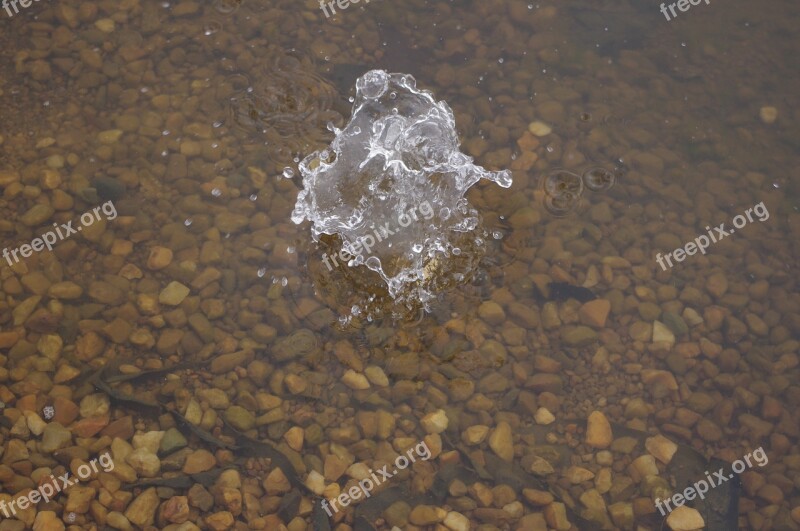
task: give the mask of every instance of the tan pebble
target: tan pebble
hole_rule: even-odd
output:
[[[191,289],[177,281],[172,281],[159,293],[158,302],[162,304],[173,306],[179,305],[188,295]]]
[[[551,493],[546,491],[529,488],[523,488],[522,494],[528,501],[534,505],[539,506],[544,506],[554,501],[554,497]]]
[[[143,277],[142,271],[136,266],[132,264],[125,264],[120,270],[118,274],[125,279],[130,280],[139,279]]]
[[[798,505],[798,506],[792,509],[791,513],[790,513],[792,518],[796,523],[800,524],[800,505]]]
[[[506,317],[504,312],[501,306],[495,302],[491,301],[486,301],[481,304],[478,309],[478,313],[479,317],[491,325],[497,326],[503,323]]]
[[[548,425],[552,423],[556,420],[554,415],[545,407],[540,407],[534,415],[534,420],[540,425]]]
[[[140,494],[133,500],[125,511],[124,516],[132,523],[140,527],[147,527],[153,524],[157,508],[160,502],[157,492],[155,487],[151,487]]]
[[[572,526],[567,518],[566,507],[562,502],[554,502],[546,506],[544,512],[545,519],[550,527],[559,531],[568,531]]]
[[[325,479],[320,473],[315,470],[311,470],[306,478],[305,484],[308,489],[315,494],[320,495],[325,491]]]
[[[607,448],[611,443],[613,439],[613,435],[610,423],[604,414],[599,411],[594,411],[588,417],[586,433],[586,444],[594,448]]]
[[[673,531],[691,531],[701,529],[705,527],[705,522],[702,516],[697,510],[684,505],[676,508],[671,512],[667,518],[667,523]]]
[[[284,435],[284,438],[289,446],[291,448],[296,451],[301,451],[303,445],[304,439],[304,429],[298,426],[294,426],[288,430]]]
[[[123,131],[119,129],[115,129],[111,130],[107,130],[99,133],[97,137],[99,142],[106,145],[115,144],[123,134]]]
[[[708,292],[718,298],[723,296],[727,292],[729,284],[726,275],[721,272],[710,274],[706,281],[706,288]]]
[[[491,449],[502,459],[508,462],[512,461],[514,456],[514,452],[512,432],[510,425],[504,421],[500,421],[490,435],[488,443]]]
[[[389,387],[389,381],[383,369],[379,367],[375,366],[370,366],[365,369],[364,372],[370,383],[379,387]]]
[[[551,127],[541,121],[534,121],[528,124],[528,131],[534,135],[538,137],[542,137],[550,134],[552,131]]]
[[[448,512],[438,507],[429,505],[417,505],[411,512],[408,518],[411,523],[418,526],[424,526],[433,525],[442,522],[446,517]]]
[[[663,323],[657,320],[653,322],[653,332],[652,341],[655,343],[663,342],[669,344],[670,346],[675,344],[675,337],[672,331]]]
[[[703,323],[703,318],[693,309],[688,307],[683,310],[682,316],[685,322],[690,326],[695,326],[699,325]]]
[[[605,327],[606,321],[611,308],[611,304],[608,300],[602,299],[596,299],[583,304],[579,310],[579,316],[582,324],[597,328],[601,328]]]
[[[308,383],[305,379],[297,375],[291,374],[287,374],[284,380],[285,384],[290,393],[295,395],[303,393],[307,388]]]
[[[106,18],[100,19],[95,22],[95,27],[97,27],[101,32],[106,33],[110,33],[114,31],[115,27],[115,23],[113,19]]]
[[[651,475],[655,476],[658,475],[658,468],[656,464],[655,457],[651,455],[643,455],[633,460],[632,465],[633,469],[638,473],[641,478]]]
[[[579,484],[585,481],[589,481],[595,477],[595,474],[589,470],[585,468],[577,466],[571,466],[564,472],[564,477],[573,484]]]
[[[159,270],[165,268],[172,262],[173,257],[173,253],[171,249],[159,246],[155,246],[151,248],[147,261],[147,267],[152,270]]]
[[[452,531],[470,531],[470,521],[467,517],[460,513],[455,511],[449,511],[442,522],[445,527]]]
[[[32,527],[33,531],[63,531],[65,527],[62,521],[59,519],[54,511],[48,511],[46,510],[37,512]]]
[[[477,445],[483,442],[488,434],[490,427],[483,425],[474,425],[466,428],[462,434],[462,439],[466,445]]]
[[[653,437],[650,437],[645,440],[645,446],[649,453],[655,457],[664,464],[668,464],[677,450],[677,444],[676,444],[660,434]]]
[[[770,106],[765,106],[760,108],[759,114],[760,118],[763,122],[767,124],[771,124],[775,122],[778,116],[778,111],[776,107]]]
[[[342,375],[342,383],[351,388],[357,390],[362,390],[370,388],[370,384],[367,378],[364,374],[358,373],[351,369],[349,369]]]
[[[420,421],[420,423],[426,433],[441,433],[447,428],[449,421],[444,410],[439,409],[431,413],[426,414]]]

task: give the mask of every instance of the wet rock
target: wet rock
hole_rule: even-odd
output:
[[[647,438],[645,441],[645,446],[648,452],[664,464],[669,464],[678,447],[677,445],[662,435],[655,435],[657,436]]]
[[[200,449],[193,452],[187,457],[182,470],[184,474],[193,474],[207,471],[216,466],[216,459],[208,450]]]
[[[670,345],[674,345],[675,341],[675,337],[672,331],[665,325],[659,321],[653,321],[653,332],[652,341],[655,343],[662,342],[666,343]]]
[[[190,288],[176,281],[172,281],[159,293],[158,302],[164,304],[171,306],[176,306],[180,304],[190,292]]]
[[[448,512],[438,507],[429,505],[419,505],[414,508],[409,515],[409,520],[412,524],[420,526],[425,526],[437,524],[443,521],[447,517]]]
[[[426,433],[441,433],[448,427],[448,419],[444,410],[439,409],[431,413],[426,414],[419,422]]]
[[[251,429],[255,426],[255,415],[243,407],[234,405],[225,410],[224,416],[226,421],[239,431],[247,431]]]
[[[462,434],[462,440],[468,445],[477,445],[482,443],[486,438],[489,432],[490,428],[484,425],[474,425],[466,428]]]
[[[545,507],[544,512],[545,519],[550,527],[559,531],[568,531],[572,526],[567,518],[566,511],[566,506],[562,503],[558,502],[554,502]]]
[[[69,488],[67,501],[64,507],[64,511],[68,513],[72,512],[80,514],[88,512],[89,506],[96,494],[96,489],[88,486],[77,484]]]
[[[114,306],[121,304],[125,301],[126,297],[125,293],[119,288],[105,281],[94,281],[90,283],[88,293],[90,297],[99,303]]]
[[[161,505],[160,510],[160,519],[173,523],[182,523],[188,520],[190,511],[188,497],[184,496],[173,496]]]
[[[127,508],[124,515],[131,523],[141,527],[149,526],[153,524],[155,515],[159,504],[159,500],[155,487],[150,487],[136,497]]]
[[[461,513],[454,511],[449,511],[441,523],[448,529],[452,531],[470,531],[471,528],[469,519]]]
[[[277,495],[285,493],[291,490],[291,484],[279,467],[275,467],[266,477],[263,482],[263,487],[268,495]],[[321,478],[322,476],[315,471],[312,471],[309,475],[315,474]],[[324,490],[324,478],[322,478],[323,481],[322,485]]]
[[[51,218],[55,211],[51,206],[39,203],[35,205],[25,212],[18,220],[27,227],[35,227],[43,224]]]
[[[570,466],[564,473],[564,477],[571,483],[576,485],[594,478],[595,474],[589,470],[585,468],[577,466]]]
[[[126,461],[136,472],[141,477],[145,477],[150,478],[157,477],[161,469],[161,462],[151,449],[142,447],[135,450],[127,456]]]
[[[505,313],[500,305],[492,301],[485,301],[479,306],[478,311],[479,317],[491,325],[498,326],[503,323],[506,319]]]
[[[613,435],[610,423],[604,414],[598,411],[593,411],[588,418],[586,432],[586,444],[591,447],[601,449],[609,447],[613,440]]]
[[[546,408],[541,407],[535,412],[534,419],[538,425],[548,425],[552,423],[556,420],[554,415]]]
[[[370,388],[370,384],[366,376],[362,374],[356,372],[349,368],[342,376],[342,383],[355,390],[361,390]]]
[[[33,524],[33,531],[63,531],[65,527],[62,521],[59,519],[54,511],[38,511]]]
[[[706,280],[705,286],[709,293],[718,298],[722,297],[728,290],[728,281],[726,276],[723,272],[718,272],[710,275]]]
[[[701,529],[705,527],[705,522],[698,510],[685,506],[676,507],[667,518],[667,523],[673,531],[691,531]]]
[[[528,124],[528,131],[537,137],[541,137],[549,135],[552,131],[550,126],[541,121],[534,121]]]
[[[582,324],[596,328],[604,328],[606,323],[607,318],[611,308],[611,305],[609,301],[604,299],[597,299],[584,303],[579,310],[579,317]]]
[[[40,444],[41,451],[47,453],[51,453],[59,449],[70,445],[72,438],[72,433],[59,423],[55,422],[51,422],[44,430],[41,443]]]
[[[508,462],[512,461],[514,456],[514,452],[512,431],[510,425],[504,421],[500,421],[490,435],[488,442],[490,448],[502,459]]]
[[[562,328],[561,338],[567,346],[579,347],[589,345],[597,340],[597,334],[592,329],[585,326],[569,326]]]

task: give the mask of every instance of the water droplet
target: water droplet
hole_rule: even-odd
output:
[[[360,134],[361,132],[361,130],[359,126],[355,126],[352,128],[352,132],[356,135]]]
[[[288,254],[292,254],[295,253],[295,247],[291,246],[288,246],[287,248],[287,252]]]
[[[192,218],[188,218],[184,220],[184,225],[188,227],[189,226],[191,226],[193,222]]]
[[[423,249],[423,245],[419,243],[415,243],[412,247],[412,250],[416,253],[420,253]]]
[[[285,167],[282,174],[284,178],[290,179],[294,176],[294,172],[292,168],[288,167]]]
[[[249,196],[250,201],[256,201],[258,198],[257,194],[254,193]]]
[[[259,278],[263,278],[265,275],[267,270],[265,269],[267,268],[261,268],[257,270],[257,275]]]
[[[457,256],[461,254],[461,249],[457,247],[454,247],[452,250],[452,254]]]
[[[162,136],[167,136],[171,134],[171,132],[170,131],[165,129],[165,130],[162,131]]]
[[[286,277],[282,277],[280,282],[281,286],[286,287],[288,284],[288,280]]]
[[[503,236],[501,232],[499,231],[493,231],[492,235],[495,240],[499,240],[502,239]]]
[[[222,193],[222,191],[218,188],[214,188],[213,190],[212,188],[211,195],[214,197],[220,197]]]
[[[499,58],[498,61],[498,63],[503,64],[504,62],[504,58]]]
[[[212,123],[212,127],[214,128],[218,128],[222,126],[223,124],[223,122],[221,121],[216,121]]]
[[[397,93],[395,92],[391,92],[389,95],[390,99],[396,99],[397,95]]]

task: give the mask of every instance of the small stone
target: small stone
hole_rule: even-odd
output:
[[[721,272],[710,274],[706,281],[706,290],[717,298],[721,297],[728,291],[728,281],[726,275]]]
[[[375,366],[370,366],[365,368],[364,372],[370,383],[378,387],[389,387],[389,381],[384,371],[381,367]]]
[[[251,429],[255,426],[255,415],[243,407],[234,405],[229,407],[224,413],[224,417],[227,422],[236,429],[240,431],[247,431]]]
[[[284,435],[284,438],[289,446],[289,447],[298,452],[302,450],[304,439],[304,429],[298,426],[294,426],[288,430]]]
[[[508,462],[512,462],[514,455],[514,450],[511,426],[506,421],[500,421],[490,435],[488,443],[491,449],[502,459]]]
[[[489,432],[490,428],[484,425],[474,425],[466,428],[462,434],[462,439],[466,444],[471,446],[481,444],[485,439]]]
[[[62,521],[59,519],[54,511],[39,511],[36,515],[32,527],[33,531],[63,531],[65,527]]]
[[[542,137],[550,134],[552,130],[550,126],[541,121],[534,121],[529,124],[528,129],[529,132],[538,137]]]
[[[597,334],[590,328],[586,326],[570,326],[562,328],[561,339],[569,346],[579,347],[589,345],[597,340]]]
[[[594,478],[595,474],[589,470],[585,468],[577,466],[571,466],[565,471],[564,476],[567,480],[576,485]]]
[[[485,301],[478,307],[478,313],[479,317],[491,325],[497,326],[503,323],[506,318],[505,313],[500,305],[492,301]]]
[[[610,301],[603,299],[595,299],[595,300],[587,302],[580,307],[579,312],[581,323],[595,328],[604,328],[606,323],[607,318],[611,308],[611,304]]]
[[[213,454],[208,451],[203,449],[196,450],[187,457],[183,467],[183,473],[188,474],[193,474],[208,471],[216,465],[216,460]]]
[[[102,144],[110,145],[116,143],[122,135],[123,131],[119,129],[113,129],[100,132],[97,136],[98,141]]]
[[[364,374],[358,373],[351,369],[349,369],[342,375],[342,383],[355,390],[362,390],[370,388],[370,384],[367,378]]]
[[[160,442],[158,452],[162,455],[166,455],[187,446],[188,442],[181,432],[173,427],[166,430]]]
[[[676,444],[660,434],[655,436],[647,438],[645,441],[645,446],[649,453],[665,464],[669,464],[678,447]]]
[[[470,531],[470,521],[467,517],[460,513],[455,511],[449,511],[442,522],[443,525],[452,531]]]
[[[50,422],[44,430],[40,447],[41,451],[50,454],[59,449],[70,445],[72,438],[72,433],[59,423],[57,422]]]
[[[40,203],[35,205],[25,212],[19,219],[20,222],[28,227],[36,227],[48,221],[55,211],[51,206]]]
[[[47,293],[51,298],[70,300],[79,298],[83,293],[83,288],[74,282],[68,281],[64,281],[51,284]]]
[[[124,514],[127,519],[132,523],[138,526],[143,527],[151,526],[153,524],[156,512],[160,501],[155,486],[147,489],[134,499],[130,504]]]
[[[159,270],[169,266],[173,258],[173,253],[171,249],[159,246],[155,246],[151,248],[146,264],[149,269],[154,270]]]
[[[697,510],[684,505],[677,507],[671,512],[667,518],[667,523],[673,531],[691,531],[701,529],[705,527],[705,522],[702,516]]]
[[[263,486],[269,496],[282,494],[288,492],[292,488],[290,483],[280,468],[276,466],[267,476],[263,482]],[[317,476],[322,479],[324,490],[324,478],[317,472],[313,470],[309,473],[306,484],[312,491],[318,494],[322,494],[322,491],[317,492],[319,485],[317,479],[311,480],[312,475],[316,478]]]
[[[613,440],[613,435],[610,423],[604,414],[599,411],[594,411],[588,417],[586,433],[586,444],[594,448],[603,449],[608,447]]]
[[[430,434],[433,433],[442,433],[447,427],[449,422],[445,410],[439,409],[426,415],[421,419],[420,423],[426,433]]]
[[[661,322],[657,320],[653,322],[653,335],[652,340],[654,343],[663,342],[667,343],[670,345],[674,345],[675,341],[675,337],[673,333],[666,325]]]
[[[555,421],[555,417],[548,409],[544,407],[540,407],[534,415],[534,420],[540,425],[548,425]]]
[[[158,457],[150,449],[142,447],[135,450],[127,456],[126,461],[136,472],[141,477],[152,478],[157,476],[161,469],[161,463]]]
[[[106,33],[112,33],[115,28],[115,20],[107,18],[96,20],[95,25],[101,32]]]
[[[90,503],[94,498],[96,494],[96,489],[94,488],[82,485],[74,485],[69,489],[68,498],[64,508],[64,513],[75,513],[82,514],[88,512]]]
[[[159,303],[174,306],[181,304],[191,290],[188,287],[176,281],[172,281],[159,293]]]
[[[554,502],[545,507],[544,511],[544,515],[548,525],[552,528],[558,531],[568,531],[572,526],[567,518],[566,511],[566,506],[560,502]]]
[[[778,111],[776,107],[770,106],[765,106],[760,108],[759,115],[761,120],[766,124],[771,124],[775,122],[778,116]]]
[[[409,522],[418,526],[427,526],[437,524],[444,520],[448,513],[447,511],[438,507],[429,505],[418,505],[413,509],[409,515]]]

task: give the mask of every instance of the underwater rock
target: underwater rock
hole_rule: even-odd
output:
[[[363,294],[362,302],[351,305],[351,315],[369,314],[373,311],[369,306],[385,295],[399,309],[429,308],[428,303],[445,288],[467,281],[483,253],[485,239],[480,217],[464,197],[467,190],[483,178],[506,188],[512,184],[510,171],[490,172],[472,163],[472,158],[460,152],[453,113],[445,102],[435,100],[430,92],[417,89],[415,79],[410,75],[371,70],[357,80],[352,116],[342,130],[329,126],[336,136],[328,149],[310,154],[299,165],[304,189],[299,192],[292,219],[296,224],[311,220],[313,239],[326,250],[322,259],[329,270],[359,269],[350,277],[357,277],[355,289]],[[371,271],[379,282],[361,282]]]

